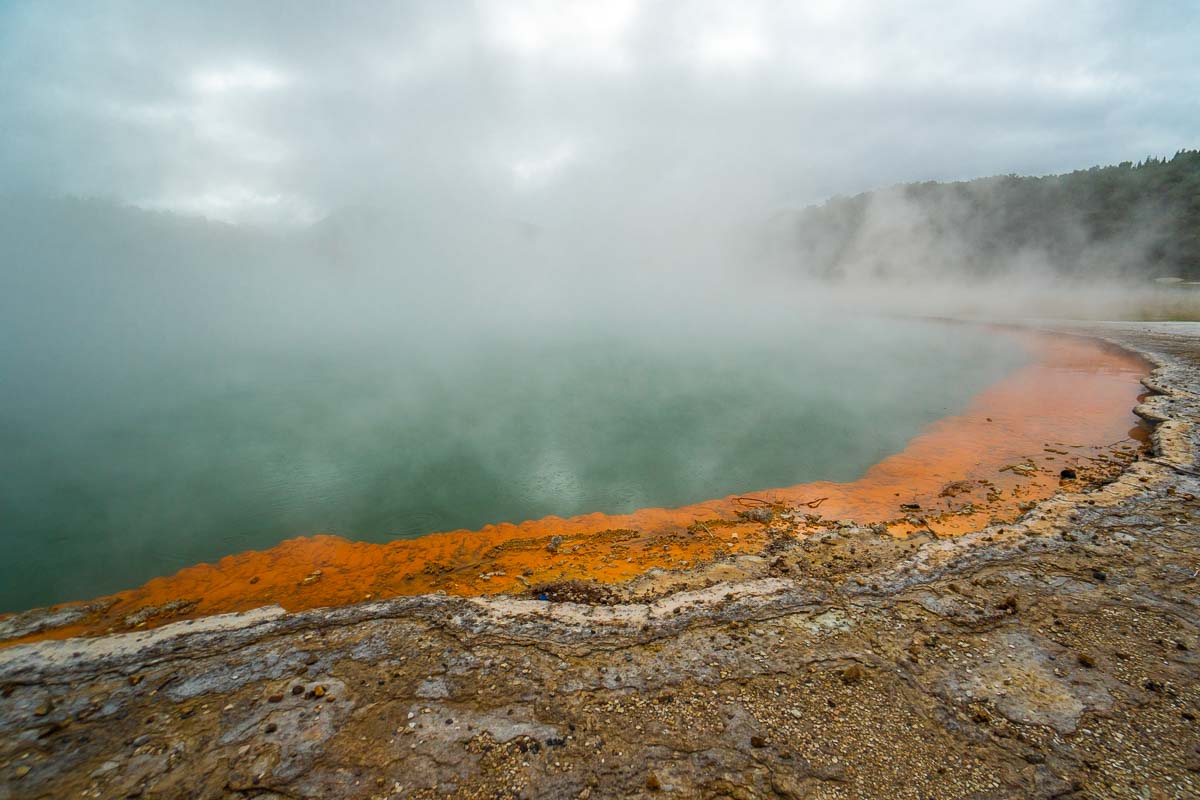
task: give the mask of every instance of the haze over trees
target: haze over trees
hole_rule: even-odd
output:
[[[281,339],[315,331],[315,320],[334,320],[330,303],[353,318],[358,337],[393,328],[400,307],[406,320],[495,317],[489,298],[500,297],[524,319],[608,320],[654,316],[657,302],[677,302],[688,292],[695,304],[741,291],[748,273],[836,285],[885,284],[924,292],[931,304],[921,312],[952,313],[965,309],[963,299],[928,293],[930,285],[957,286],[972,304],[1007,302],[999,313],[1065,313],[1059,299],[1048,299],[1045,287],[1066,282],[1073,288],[1063,298],[1078,299],[1082,291],[1154,284],[1160,278],[1200,282],[1200,150],[1182,150],[1170,159],[1153,158],[1044,177],[999,176],[952,183],[924,182],[892,186],[773,217],[732,244],[706,230],[680,236],[621,236],[594,219],[560,226],[548,220],[505,218],[502,206],[461,214],[451,227],[434,214],[383,206],[342,208],[311,226],[270,229],[137,208],[112,199],[0,196],[0,257],[11,267],[0,280],[6,321],[31,333],[45,326],[50,308],[71,321],[71,328],[165,324],[164,330],[238,338],[250,319],[257,336],[272,329]],[[1193,318],[1195,293],[1189,285],[1160,298],[1172,305],[1151,315]],[[1073,312],[1096,316],[1152,313],[1109,305]],[[892,290],[873,300],[914,310],[911,298],[898,299]],[[1010,289],[1001,298],[977,285],[1000,280]],[[866,293],[850,293],[848,302],[866,302]],[[787,290],[799,299],[811,296],[806,289]],[[1032,310],[1033,298],[1051,307]]]
[[[917,277],[994,278],[1009,273],[1067,278],[1178,279],[1200,281],[1200,150],[1181,150],[1169,159],[1154,158],[1042,177],[999,176],[952,183],[909,183],[847,197],[837,197],[792,216],[784,248],[805,274],[825,280],[893,280]]]

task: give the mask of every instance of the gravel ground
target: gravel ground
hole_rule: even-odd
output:
[[[923,534],[901,541],[852,524],[804,539],[781,532],[761,555],[735,557],[695,571],[651,574],[583,603],[427,595],[288,615],[277,608],[190,621],[135,634],[14,646],[0,651],[0,798],[734,797],[829,798],[1200,797],[1200,467],[1200,324],[1126,324],[1073,326],[1144,353],[1158,364],[1139,414],[1157,424],[1150,452],[1101,489],[1052,497],[1018,523],[946,540]]]

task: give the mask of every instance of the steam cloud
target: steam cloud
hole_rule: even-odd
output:
[[[600,287],[622,297],[673,287],[741,280],[763,249],[762,227],[828,197],[911,180],[946,180],[1005,173],[1042,174],[1190,146],[1200,111],[1179,99],[1195,96],[1199,66],[1192,56],[1198,17],[1196,9],[1132,3],[773,4],[612,2],[374,3],[347,14],[324,3],[6,3],[0,14],[0,182],[17,198],[70,194],[293,232],[334,216],[324,227],[325,255],[378,262],[388,254],[424,249],[445,260],[438,273],[468,271],[481,296],[495,297],[496,283],[559,286],[558,299],[592,295]],[[875,215],[908,213],[882,195]]]

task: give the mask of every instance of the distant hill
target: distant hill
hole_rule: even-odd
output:
[[[263,260],[278,249],[282,238],[254,228],[245,228],[193,216],[138,208],[110,198],[25,196],[0,193],[0,255],[7,275],[61,270],[81,279],[91,273],[127,272],[211,271],[216,268],[244,269]]]
[[[956,183],[911,183],[849,197],[837,197],[799,212],[785,229],[784,256],[808,275],[828,280],[903,280],[911,278],[994,277],[1005,274],[1047,274],[1064,278],[1114,277],[1141,280],[1172,277],[1200,281],[1200,150],[1182,150],[1169,160],[1156,158],[1044,177],[998,176]]]

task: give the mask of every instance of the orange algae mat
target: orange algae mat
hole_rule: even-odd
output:
[[[1059,473],[1070,468],[1085,482],[1094,466],[1130,459],[1144,433],[1132,413],[1149,367],[1142,359],[1089,339],[1003,330],[1028,350],[1032,360],[977,396],[963,413],[932,423],[902,451],[874,465],[860,479],[847,483],[817,482],[732,496],[674,509],[649,508],[618,516],[597,513],[566,519],[554,517],[374,544],[325,535],[292,539],[267,550],[240,553],[211,564],[196,565],[90,604],[93,610],[78,623],[25,638],[59,638],[141,628],[188,618],[277,604],[290,611],[439,591],[460,595],[524,593],[541,583],[580,579],[615,584],[654,569],[686,569],[731,553],[757,551],[779,530],[738,516],[751,507],[796,508],[788,535],[802,536],[848,518],[859,524],[883,524],[897,537],[918,529],[949,536],[1018,518],[1030,502],[1048,497],[1060,487],[1080,485]]]

